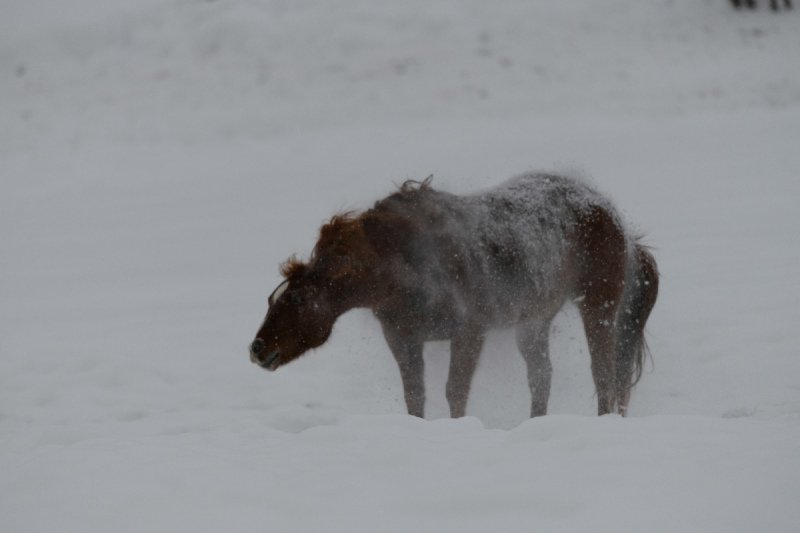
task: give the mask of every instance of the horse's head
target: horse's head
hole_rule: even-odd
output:
[[[331,291],[325,282],[302,269],[302,273],[296,274],[283,281],[273,292],[269,298],[269,306],[265,320],[250,348],[251,361],[268,370],[273,370],[295,359],[310,349],[320,346],[328,339],[338,314],[337,306],[333,304]]]
[[[268,370],[273,370],[297,358],[308,350],[322,345],[330,335],[335,321],[342,313],[354,307],[367,305],[370,297],[376,294],[374,252],[367,242],[361,221],[348,215],[342,215],[333,219],[321,229],[320,236],[308,264],[291,259],[283,265],[282,270],[285,280],[270,294],[267,315],[250,348],[251,361]]]

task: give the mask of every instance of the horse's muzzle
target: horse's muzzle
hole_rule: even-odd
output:
[[[256,362],[256,357],[260,355],[264,350],[266,346],[263,340],[257,337],[253,342],[250,347],[250,351],[251,361]]]
[[[266,347],[266,345],[262,339],[258,338],[253,341],[250,347],[250,358],[252,362],[268,370],[276,370],[272,365],[276,362],[280,355],[280,351],[274,350],[265,355],[264,354]]]

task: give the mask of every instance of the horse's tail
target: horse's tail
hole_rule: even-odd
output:
[[[649,352],[644,335],[645,324],[656,302],[658,291],[659,275],[656,262],[648,247],[634,241],[628,262],[625,289],[617,320],[616,375],[616,384],[617,406],[620,413],[624,415],[629,402],[631,390],[641,378],[645,354]]]

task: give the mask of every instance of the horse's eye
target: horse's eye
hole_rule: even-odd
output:
[[[297,293],[290,294],[290,298],[289,296],[290,302],[294,305],[301,305],[305,302],[305,298],[301,295]]]

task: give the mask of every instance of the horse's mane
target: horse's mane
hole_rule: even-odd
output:
[[[281,265],[280,272],[287,279],[291,279],[305,275],[312,269],[319,266],[333,255],[347,255],[362,251],[365,245],[359,215],[352,211],[348,211],[335,215],[320,228],[319,237],[308,261],[304,263],[295,256],[291,257]]]
[[[432,191],[431,183],[433,179],[432,174],[422,181],[410,179],[403,182],[398,188],[397,192],[382,200],[378,201],[372,209],[365,212],[347,211],[335,215],[320,228],[319,237],[308,261],[304,262],[293,255],[280,266],[280,274],[287,279],[293,279],[304,275],[330,253],[348,254],[363,256],[367,243],[364,231],[364,222],[379,220],[390,223],[396,222],[396,217],[387,212],[388,205],[392,199],[412,200],[420,193]]]
[[[426,191],[432,189],[431,184],[433,179],[433,175],[430,175],[422,181],[415,180],[411,179],[405,180],[398,188],[400,193],[407,193],[419,191]]]
[[[320,229],[319,237],[311,256],[310,262],[313,263],[320,258],[318,257],[323,253],[334,248],[346,249],[352,244],[351,242],[359,231],[359,217],[354,211],[348,211],[334,215],[327,223],[325,223]]]

